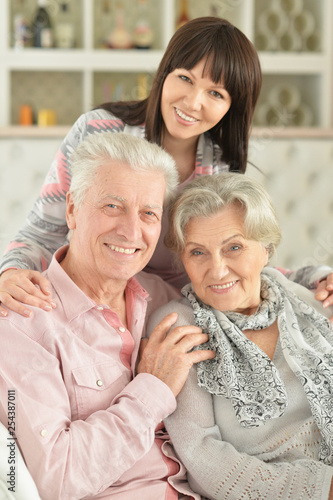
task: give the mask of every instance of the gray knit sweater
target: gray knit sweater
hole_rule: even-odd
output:
[[[329,467],[317,460],[321,436],[312,416],[309,405],[302,386],[288,366],[278,341],[273,360],[285,385],[288,396],[288,408],[282,417],[268,421],[265,425],[249,429],[241,427],[235,415],[231,402],[221,396],[213,396],[198,386],[195,366],[191,371],[186,384],[177,399],[177,411],[166,419],[165,424],[177,454],[187,469],[189,483],[193,490],[210,499],[224,499],[237,500],[244,499],[267,500],[282,499],[303,500],[307,499],[320,500],[327,500],[333,473],[333,467]],[[194,323],[194,316],[188,300],[184,298],[164,306],[156,312],[150,320],[148,328],[149,333],[159,321],[169,313],[176,311],[178,315],[177,326]],[[310,296],[311,292],[289,281],[288,286],[299,288],[300,293]],[[288,281],[281,275],[281,281],[285,283]],[[317,306],[323,314],[320,302]]]

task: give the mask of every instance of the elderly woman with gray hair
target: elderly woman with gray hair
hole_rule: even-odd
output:
[[[324,309],[309,290],[289,281],[277,270],[266,266],[280,240],[280,228],[268,195],[260,185],[245,176],[233,172],[200,178],[186,186],[170,207],[170,229],[165,243],[180,257],[191,280],[182,290],[183,298],[162,307],[151,317],[149,331],[169,312],[178,312],[177,326],[195,324],[210,336],[208,343],[198,348],[216,350],[216,357],[192,368],[188,379],[178,398],[177,411],[164,420],[177,454],[188,470],[188,480],[193,490],[210,499],[329,499],[333,499],[333,330],[327,318],[333,312]]]

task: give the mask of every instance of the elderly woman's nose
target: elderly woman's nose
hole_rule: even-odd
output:
[[[220,256],[216,257],[213,257],[211,261],[210,270],[211,276],[217,279],[221,279],[222,278],[228,274],[229,270],[226,259]]]

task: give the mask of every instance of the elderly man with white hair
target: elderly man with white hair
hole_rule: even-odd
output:
[[[72,182],[67,198],[67,222],[71,232],[70,244],[57,250],[45,275],[50,283],[55,307],[51,314],[36,307],[29,319],[11,311],[0,319],[1,348],[0,355],[0,417],[3,424],[8,427],[8,394],[11,402],[11,426],[16,434],[17,442],[42,499],[127,499],[200,498],[181,483],[182,466],[168,455],[168,442],[158,432],[161,420],[176,409],[176,398],[186,379],[192,364],[215,356],[211,351],[191,351],[193,347],[207,341],[208,337],[199,327],[175,328],[166,339],[166,334],[178,316],[172,313],[157,326],[144,350],[141,361],[137,363],[140,341],[144,331],[148,305],[150,311],[178,294],[159,278],[140,272],[148,262],[154,250],[160,234],[163,204],[176,188],[178,179],[173,159],[160,148],[141,139],[120,134],[100,134],[89,137],[72,155]]]

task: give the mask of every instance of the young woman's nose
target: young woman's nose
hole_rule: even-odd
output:
[[[201,90],[202,89],[192,88],[186,95],[184,99],[184,101],[188,109],[189,110],[198,111],[200,110],[202,106],[203,94]]]

